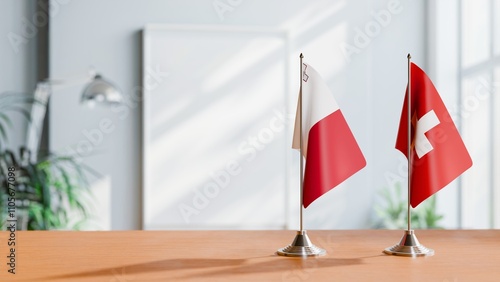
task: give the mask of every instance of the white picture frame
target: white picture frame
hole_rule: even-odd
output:
[[[291,129],[293,121],[287,109],[290,94],[289,83],[289,42],[287,33],[279,30],[217,26],[147,25],[143,32],[143,99],[142,106],[143,230],[170,229],[286,229],[288,202],[288,172],[291,165]]]

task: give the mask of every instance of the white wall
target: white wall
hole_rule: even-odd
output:
[[[50,139],[52,149],[83,151],[86,163],[101,173],[102,177],[95,179],[93,189],[96,194],[96,212],[99,217],[94,228],[109,229],[137,229],[141,227],[141,121],[140,102],[133,98],[141,82],[141,30],[148,23],[254,26],[285,29],[290,32],[292,54],[304,53],[307,59],[323,76],[332,90],[364,153],[368,163],[367,167],[343,184],[318,200],[313,207],[307,209],[305,215],[306,228],[348,229],[369,227],[377,191],[388,185],[385,176],[391,172],[397,174],[402,156],[393,147],[395,140],[406,81],[406,53],[411,52],[415,62],[425,68],[425,2],[402,0],[391,4],[391,18],[377,25],[374,14],[388,9],[389,0],[367,1],[263,1],[227,1],[223,0],[171,1],[150,0],[142,1],[106,0],[66,1],[52,19],[50,27],[50,72],[53,77],[66,77],[85,73],[88,67],[92,66],[119,86],[129,101],[128,107],[120,114],[107,108],[86,109],[78,104],[81,89],[75,87],[55,92],[51,99]],[[109,119],[114,127],[111,133],[105,133],[99,129],[99,123],[104,119]],[[217,12],[213,4],[230,2],[235,5],[223,14]],[[356,51],[347,59],[340,49],[345,42]],[[358,31],[372,28],[373,37],[361,38]],[[290,222],[297,220],[297,213],[292,211]],[[296,66],[292,64],[291,75],[297,74]],[[291,204],[297,195],[292,195]],[[292,91],[296,93],[296,84]]]
[[[31,94],[35,88],[37,71],[36,51],[37,37],[36,39],[37,30],[27,28],[36,10],[36,5],[34,0],[27,1],[7,0],[1,0],[0,5],[0,92],[11,92]],[[17,150],[18,146],[24,143],[24,139],[26,131],[26,120],[17,114],[9,114],[14,123],[12,128],[9,132],[9,147]]]

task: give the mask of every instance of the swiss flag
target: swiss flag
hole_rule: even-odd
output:
[[[307,64],[303,64],[302,93],[298,93],[302,96],[302,116],[303,156],[306,160],[303,187],[303,204],[306,208],[315,200],[348,178],[366,165],[364,157],[344,117],[327,85],[316,71]],[[300,97],[299,97],[292,148],[299,149],[300,145]]]
[[[416,207],[423,201],[447,185],[473,165],[472,161],[455,125],[434,85],[424,72],[415,64],[411,63],[411,119],[412,124],[411,133],[411,181],[410,202],[412,207]],[[407,108],[408,94],[406,91],[396,143],[396,148],[408,158],[408,112]]]

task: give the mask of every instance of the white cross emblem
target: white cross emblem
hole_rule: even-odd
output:
[[[430,130],[439,124],[440,122],[438,118],[432,109],[419,119],[414,118],[412,123],[415,127],[415,119],[416,121],[415,144],[415,148],[418,158],[421,158],[428,153],[433,150],[433,147],[429,140],[425,134]]]

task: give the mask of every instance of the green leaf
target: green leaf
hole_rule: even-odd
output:
[[[40,161],[34,163],[28,158],[22,156],[29,152],[24,149],[17,158],[11,151],[0,151],[0,171],[15,163],[19,173],[17,180],[19,185],[23,184],[23,190],[18,191],[17,196],[21,199],[29,201],[28,210],[29,221],[28,226],[29,230],[40,229],[49,230],[67,228],[73,222],[80,220],[84,221],[89,218],[88,196],[93,196],[90,192],[87,174],[89,171],[86,166],[76,161],[75,157],[62,155],[50,154],[40,159]],[[3,175],[7,175],[2,172],[0,176],[0,180]],[[68,215],[72,215],[70,219]]]
[[[407,200],[402,195],[403,190],[400,183],[397,183],[392,187],[385,188],[378,194],[381,195],[382,204],[377,204],[374,208],[376,217],[374,226],[378,228],[393,228],[402,229],[407,227]],[[437,213],[437,204],[436,197],[432,196],[427,200],[411,211],[411,216],[412,226],[415,228],[440,228],[439,223],[443,218],[443,216]]]

